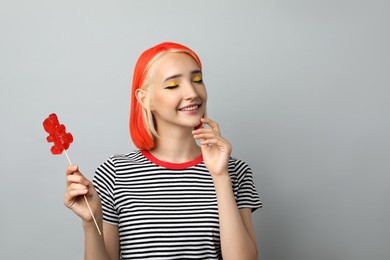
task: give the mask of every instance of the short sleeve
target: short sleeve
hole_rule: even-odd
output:
[[[96,190],[100,197],[102,206],[103,216],[103,220],[108,223],[115,225],[118,225],[118,216],[117,211],[115,205],[114,193],[115,183],[115,174],[116,176],[115,166],[111,157],[108,160],[98,167],[95,173],[93,181]]]
[[[238,186],[237,191],[236,201],[238,208],[249,208],[253,211],[257,209],[262,207],[262,203],[257,192],[256,188],[254,184],[253,176],[251,168],[244,162],[235,158],[235,170],[237,185]]]

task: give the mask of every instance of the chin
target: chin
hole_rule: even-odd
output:
[[[191,122],[188,122],[188,124],[185,124],[190,128],[199,128],[202,124],[199,116],[199,119]]]

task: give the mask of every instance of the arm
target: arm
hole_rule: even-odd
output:
[[[223,175],[213,176],[214,183],[217,195],[218,209],[219,213],[220,233],[221,245],[223,258],[224,260],[235,259],[248,259],[258,260],[258,254],[256,246],[255,233],[253,227],[251,216],[251,209],[247,208],[243,209],[238,209],[235,200],[229,174]]]
[[[85,260],[92,259],[101,260],[116,260],[120,259],[119,240],[119,236],[118,227],[114,225],[103,223],[103,233],[103,237],[99,235],[93,222],[84,222],[83,225],[84,229],[85,241]],[[100,220],[99,223],[102,223]]]
[[[85,260],[119,260],[119,236],[118,227],[108,224],[102,222],[103,217],[100,199],[92,183],[85,178],[79,171],[77,166],[71,164],[66,171],[67,179],[67,189],[64,198],[64,204],[81,218],[83,222],[84,233],[85,237]],[[89,204],[97,222],[100,230],[103,230],[102,235],[99,234],[83,197],[84,195],[88,198]]]
[[[221,137],[218,124],[208,119],[202,119],[202,123],[207,124],[212,128],[201,128],[193,131],[194,138],[200,140],[203,158],[206,165],[212,176],[217,196],[222,254],[224,260],[234,260],[238,259],[243,260],[255,260],[259,257],[256,246],[255,235],[251,218],[251,209],[238,209],[234,196],[230,176],[228,170],[228,166],[231,150],[231,144]]]

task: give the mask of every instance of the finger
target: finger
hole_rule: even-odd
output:
[[[193,135],[206,134],[208,133],[220,136],[220,133],[219,132],[214,130],[210,128],[204,128],[195,130],[192,131]]]
[[[69,184],[72,183],[82,183],[86,180],[85,179],[83,176],[77,175],[70,175],[66,177],[66,179]]]
[[[65,193],[65,195],[68,195],[68,198],[73,199],[74,196],[78,196],[74,194],[76,194],[80,193],[85,194],[88,192],[88,187],[84,185],[73,183],[67,189]]]
[[[88,186],[82,184],[76,183],[73,183],[70,185],[69,186],[67,190],[69,191],[76,190],[88,190]]]
[[[225,145],[229,145],[230,143],[225,139],[219,135],[207,133],[205,134],[201,134],[202,138],[194,138],[203,141],[206,143],[215,144],[221,145],[221,146]]]
[[[82,184],[86,186],[89,186],[90,182],[90,181],[83,176],[82,175],[78,175],[74,174],[75,175],[71,175],[67,176],[67,186],[68,186],[73,183],[78,183]]]
[[[222,143],[219,139],[215,138],[212,138],[208,139],[201,139],[200,142],[201,144],[214,145],[218,144],[222,144]]]
[[[216,134],[212,132],[210,133],[206,133],[194,134],[194,138],[197,139],[209,139],[216,138],[220,137],[216,135]]]
[[[210,119],[206,118],[203,118],[202,117],[201,122],[210,126],[212,130],[213,129],[215,131],[219,132],[220,134],[220,129],[218,124]]]
[[[79,169],[77,165],[69,165],[71,166],[67,167],[66,172],[67,177],[68,175],[72,175],[79,171]]]
[[[68,192],[70,200],[71,200],[76,197],[84,195],[87,195],[88,191],[87,189],[79,189],[75,190],[72,190]]]
[[[87,181],[89,184],[89,182],[79,170],[79,167],[76,165],[71,165],[67,168],[66,173],[67,179],[70,176],[78,176],[82,177],[84,182]],[[87,186],[87,183],[86,184]]]
[[[88,190],[78,189],[80,190],[71,190],[66,192],[64,196],[64,205],[70,208],[75,201],[76,197],[80,196],[85,195],[87,194]]]

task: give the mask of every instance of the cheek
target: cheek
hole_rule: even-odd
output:
[[[161,111],[165,109],[171,109],[171,107],[179,105],[178,104],[178,102],[174,95],[170,95],[166,93],[155,93],[152,97],[150,106],[152,111],[160,110]]]
[[[199,91],[199,94],[203,101],[206,102],[207,100],[207,92],[205,87],[203,85],[203,89],[202,87],[201,91]]]

